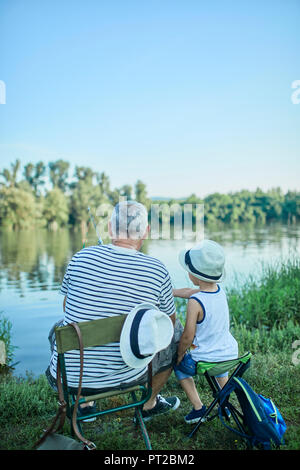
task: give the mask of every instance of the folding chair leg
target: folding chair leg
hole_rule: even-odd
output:
[[[143,419],[141,409],[142,408],[138,407],[136,409],[137,422],[138,420],[143,436],[144,440],[147,450],[152,450],[152,448],[149,436]]]
[[[202,419],[209,415],[212,410],[216,405],[219,401],[219,397],[221,389],[216,380],[215,377],[210,377],[206,371],[204,375],[205,375],[208,382],[215,398],[208,408],[204,415]],[[234,377],[238,375],[242,375],[247,368],[249,363],[243,364],[241,363],[235,370],[230,377],[227,383]],[[196,425],[188,436],[190,438],[194,436],[203,421],[201,419]],[[234,411],[232,414],[235,420],[237,419],[237,425],[241,430],[241,424],[236,416]]]
[[[200,426],[204,421],[202,420],[204,419],[209,415],[212,410],[216,405],[218,403],[219,397],[215,398],[206,411],[203,417],[201,418],[188,436],[188,438],[192,438],[197,431]]]
[[[140,426],[144,440],[147,450],[152,450],[152,448],[150,440],[145,424],[144,420],[142,416],[142,406],[139,406],[135,408],[135,412],[137,419],[138,422]],[[131,394],[134,400],[136,401],[136,396],[135,392],[132,392]]]
[[[239,412],[234,406],[229,403],[230,407],[229,408],[231,412],[233,418],[237,426],[239,431],[243,434],[247,434],[246,430],[241,422],[242,421],[238,418],[241,417],[242,419],[242,415]],[[253,447],[249,441],[250,440],[244,439],[245,443],[246,441],[246,446],[249,450],[253,449]]]
[[[228,402],[227,406],[230,411],[235,422],[240,432],[245,434],[246,432],[246,431],[243,426],[241,422],[240,421],[239,417],[239,413],[236,409],[232,404]]]

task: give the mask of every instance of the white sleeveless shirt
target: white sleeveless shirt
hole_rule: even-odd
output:
[[[226,295],[223,289],[218,284],[218,290],[215,292],[206,292],[202,291],[190,297],[198,302],[202,307],[204,316],[202,321],[197,322],[195,336],[193,344],[196,348],[191,348],[191,358],[196,361],[220,362],[238,357],[238,346],[237,342],[230,332],[229,311]]]

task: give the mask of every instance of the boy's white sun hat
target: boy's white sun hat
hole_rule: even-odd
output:
[[[207,240],[205,239],[199,244],[189,250],[182,250],[179,255],[179,261],[182,267],[187,271],[197,278],[204,281],[212,283],[216,282],[216,283],[224,281],[225,275],[225,271],[224,267],[225,263],[225,254],[223,248],[217,243],[211,240]]]
[[[166,348],[171,342],[174,332],[173,323],[167,314],[162,312],[155,306],[149,303],[141,303],[132,309],[128,315],[123,325],[120,338],[120,349],[124,362],[129,366],[133,368],[142,368],[149,364],[157,352]]]

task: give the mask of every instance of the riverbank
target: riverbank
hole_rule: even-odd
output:
[[[239,289],[231,289],[228,294],[232,325],[232,331],[239,344],[240,353],[250,350],[253,355],[250,368],[243,376],[255,391],[267,397],[271,397],[280,410],[287,424],[287,431],[285,435],[286,444],[282,449],[291,450],[300,450],[300,343],[300,316],[300,263],[298,258],[278,266],[266,266],[260,283],[251,278]],[[28,450],[38,438],[43,429],[49,425],[57,407],[57,397],[52,391],[43,375],[35,379],[29,376],[25,379],[1,375],[0,380],[0,450]],[[244,443],[234,434],[222,426],[218,419],[204,425],[193,440],[182,443],[190,428],[183,420],[184,415],[190,410],[190,406],[180,388],[173,374],[163,392],[164,396],[177,395],[182,402],[177,411],[165,416],[155,417],[147,426],[154,450],[240,450],[245,448]],[[98,419],[93,423],[83,423],[85,436],[95,442],[98,450],[133,450],[145,448],[140,432],[132,422],[133,410]],[[196,381],[204,403],[209,403],[211,396],[207,384],[202,377],[197,377]],[[185,300],[177,300],[177,312],[184,322]],[[68,436],[68,422],[63,431]]]

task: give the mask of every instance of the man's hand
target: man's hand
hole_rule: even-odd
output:
[[[185,352],[183,353],[179,355],[178,354],[177,361],[176,365],[180,365],[179,364],[182,360],[185,354]]]
[[[188,299],[194,294],[199,292],[201,290],[199,289],[186,288],[182,288],[180,289],[173,289],[173,295],[174,297],[178,297]]]
[[[193,342],[195,335],[197,321],[201,321],[203,318],[203,312],[202,308],[198,302],[192,298],[188,302],[186,320],[185,327],[179,342],[177,354],[178,354],[177,365],[180,363],[185,353],[191,346]]]

